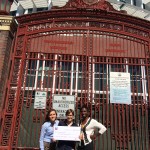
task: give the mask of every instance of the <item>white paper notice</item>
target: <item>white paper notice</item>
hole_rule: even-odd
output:
[[[130,73],[118,72],[110,72],[110,103],[128,104],[131,104],[131,90],[130,86],[131,88],[130,83]]]
[[[75,141],[80,141],[79,137],[80,135],[81,128],[79,127],[75,127],[61,126],[56,126],[58,127],[54,127],[54,139],[56,140],[60,140]]]

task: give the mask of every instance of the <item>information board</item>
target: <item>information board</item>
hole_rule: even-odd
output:
[[[128,104],[131,104],[131,94],[130,79],[130,73],[118,72],[110,72],[110,103]]]
[[[47,92],[40,91],[36,91],[35,94],[34,105],[34,109],[45,109],[46,107],[46,102]]]

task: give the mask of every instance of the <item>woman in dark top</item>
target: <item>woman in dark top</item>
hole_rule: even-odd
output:
[[[71,109],[70,109],[66,111],[66,115],[67,119],[64,121],[60,121],[58,125],[59,126],[77,126],[77,124],[73,122],[74,115],[74,111]],[[55,150],[75,150],[76,142],[74,141],[64,141],[60,140],[59,142],[58,140],[57,149]]]

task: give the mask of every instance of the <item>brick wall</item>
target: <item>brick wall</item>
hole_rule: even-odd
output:
[[[10,31],[0,31],[0,109],[2,106],[4,105],[2,105],[5,93],[6,82],[8,77],[9,70],[10,60],[11,47],[13,38],[12,37],[11,35],[10,37]]]

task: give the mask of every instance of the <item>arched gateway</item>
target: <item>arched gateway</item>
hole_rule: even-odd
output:
[[[6,93],[4,110],[0,138],[0,149],[38,149],[38,142],[40,130],[47,109],[51,108],[52,104],[52,99],[54,94],[62,95],[74,95],[76,99],[76,120],[79,120],[78,110],[84,104],[90,105],[91,116],[104,124],[107,128],[107,132],[95,141],[95,150],[114,150],[118,149],[139,150],[149,150],[149,133],[150,125],[148,117],[150,88],[150,22],[133,17],[128,15],[124,12],[120,12],[113,9],[109,3],[103,0],[70,0],[63,8],[54,8],[49,11],[20,16],[16,18],[19,23],[15,43],[13,47],[12,62]],[[118,103],[111,103],[110,99],[110,72],[130,73],[131,100],[131,104],[122,104],[125,98],[121,96]],[[46,110],[34,109],[33,104],[34,104],[35,94],[38,90],[46,92]]]

